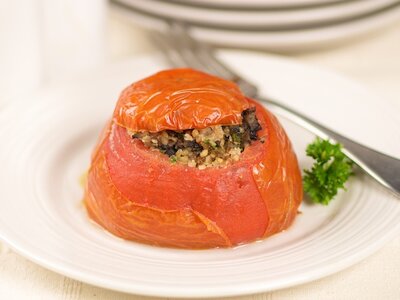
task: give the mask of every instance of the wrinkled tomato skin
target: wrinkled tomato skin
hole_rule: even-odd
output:
[[[264,238],[287,228],[292,224],[302,199],[302,189],[301,178],[297,160],[288,137],[276,118],[268,111],[254,100],[243,98],[243,106],[256,107],[256,114],[262,129],[258,134],[260,140],[254,142],[244,150],[239,161],[222,168],[207,168],[202,170],[184,165],[171,163],[168,157],[157,150],[149,150],[139,140],[131,138],[127,131],[127,126],[121,125],[117,108],[112,119],[105,127],[92,156],[85,193],[85,203],[91,218],[113,234],[126,239],[159,246],[196,249],[233,246]],[[190,73],[195,71],[185,70]]]
[[[231,125],[240,124],[242,120],[241,113],[250,106],[246,98],[235,84],[231,82],[205,73],[188,69],[176,69],[163,71],[132,84],[123,90],[117,103],[114,113],[115,122],[123,127],[135,131],[143,131],[156,132],[164,130],[182,130],[196,128],[198,129],[216,125]]]

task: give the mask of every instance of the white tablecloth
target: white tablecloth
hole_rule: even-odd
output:
[[[316,299],[400,299],[400,237],[390,242],[375,254],[358,264],[346,270],[325,278],[300,286],[263,294],[234,298],[247,300],[268,299],[305,299],[309,300]],[[330,51],[299,55],[296,58],[304,62],[330,68],[360,81],[382,96],[382,106],[386,102],[390,102],[400,107],[400,22],[390,29],[375,36],[341,48]],[[0,244],[0,299],[136,299],[142,299],[146,297],[123,294],[96,287],[70,279],[47,270],[23,258]],[[143,31],[114,17],[110,17],[108,29],[109,39],[108,43],[111,61],[155,50],[146,39]]]

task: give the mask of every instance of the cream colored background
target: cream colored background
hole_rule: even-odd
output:
[[[265,300],[276,299],[336,299],[400,299],[400,235],[375,254],[362,262],[344,271],[317,281],[296,287],[269,293],[227,299]],[[360,40],[353,44],[329,51],[294,56],[300,61],[333,69],[359,81],[382,96],[382,106],[389,101],[400,108],[400,22],[387,30],[367,39]],[[89,285],[70,279],[47,270],[27,260],[0,244],[0,299],[132,299],[159,299],[124,294],[107,290]],[[109,20],[108,33],[108,42],[110,55],[109,60],[120,60],[131,56],[154,51],[153,47],[148,43],[142,30],[111,16]]]

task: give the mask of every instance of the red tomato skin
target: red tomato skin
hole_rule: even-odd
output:
[[[158,246],[197,249],[220,247],[229,247],[261,239],[286,229],[292,224],[302,199],[302,183],[296,155],[284,130],[274,115],[254,100],[244,97],[233,83],[191,69],[179,69],[158,73],[130,86],[122,93],[112,118],[103,131],[93,153],[86,186],[84,200],[91,218],[110,232],[122,238]],[[207,168],[203,170],[179,164],[172,164],[167,156],[158,151],[146,148],[139,140],[131,138],[127,130],[141,131],[178,130],[193,128],[202,128],[214,125],[224,125],[241,124],[241,111],[254,106],[262,130],[258,132],[259,139],[244,150],[239,161],[222,168]],[[183,106],[175,107],[179,101],[185,101]],[[164,100],[173,94],[171,103]],[[197,117],[193,119],[184,116],[193,114]],[[211,101],[217,98],[219,107]],[[176,95],[182,96],[177,101]]]
[[[234,83],[208,74],[190,69],[175,69],[160,72],[132,84],[123,90],[117,103],[114,113],[115,122],[120,125],[133,131],[143,131],[156,132],[164,130],[181,130],[194,128],[198,129],[216,125],[231,125],[240,124],[242,119],[241,112],[250,107],[246,98]]]
[[[125,128],[111,122],[93,156],[92,166],[89,173],[85,202],[92,218],[112,233],[125,239],[161,246],[198,249],[218,247],[228,247],[253,241],[281,231],[289,227],[297,213],[297,209],[301,201],[302,194],[301,179],[296,157],[289,141],[283,129],[275,117],[256,102],[249,100],[257,109],[257,116],[263,128],[259,135],[265,139],[265,143],[255,142],[242,153],[240,161],[224,168],[208,168],[204,170],[176,164],[171,164],[167,156],[157,151],[147,149],[140,141],[131,139]]]

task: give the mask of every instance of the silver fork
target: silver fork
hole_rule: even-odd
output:
[[[154,33],[152,37],[157,46],[161,48],[166,57],[174,67],[191,67],[235,82],[246,96],[256,99],[267,104],[268,109],[287,118],[322,138],[327,138],[340,143],[344,146],[343,152],[363,170],[378,182],[398,197],[400,197],[400,160],[384,154],[355,142],[324,126],[302,114],[276,101],[262,97],[258,94],[258,90],[256,86],[239,75],[222,62],[218,60],[214,54],[213,49],[192,39],[189,35],[184,24],[174,22],[166,35]]]

